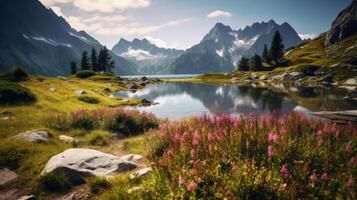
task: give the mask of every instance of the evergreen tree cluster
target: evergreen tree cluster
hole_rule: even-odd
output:
[[[238,64],[238,70],[241,71],[257,71],[262,70],[263,66],[263,61],[267,63],[271,63],[273,61],[277,64],[284,60],[284,49],[283,40],[281,35],[279,31],[276,31],[272,40],[271,45],[269,50],[266,44],[263,51],[262,56],[256,55],[249,59],[244,57],[242,57]]]
[[[97,52],[95,48],[94,47],[92,48],[90,56],[89,55],[88,51],[83,51],[82,56],[80,64],[80,70],[91,70],[97,72],[109,72],[111,73],[114,67],[115,63],[112,59],[109,53],[109,51],[105,46],[99,51],[98,55]],[[77,73],[78,69],[76,65],[76,62],[72,61],[70,64],[71,74],[73,74]]]

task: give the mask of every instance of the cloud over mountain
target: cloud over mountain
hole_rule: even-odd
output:
[[[226,17],[230,18],[232,15],[232,13],[225,11],[220,10],[216,10],[206,15],[208,16],[205,17],[210,18],[225,17]]]

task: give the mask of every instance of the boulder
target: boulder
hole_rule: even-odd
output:
[[[142,155],[132,154],[127,154],[129,155],[125,155],[121,157],[120,158],[126,161],[132,162],[136,162],[142,160],[143,158],[143,156]]]
[[[8,139],[18,139],[27,141],[32,142],[40,143],[49,141],[50,140],[50,136],[47,131],[39,130],[32,130],[34,131],[29,131],[22,133],[19,134]]]
[[[144,76],[139,79],[139,80],[143,81],[147,81],[148,79],[148,78]]]
[[[80,90],[76,90],[74,93],[79,96],[82,95],[87,94],[87,92],[85,90],[81,89]]]
[[[59,141],[60,140],[67,143],[77,144],[80,143],[80,140],[74,138],[69,136],[64,135],[60,135],[59,137]]]
[[[147,83],[145,82],[140,82],[139,85],[145,87]]]
[[[264,80],[262,81],[268,80],[268,78],[265,74],[264,76],[260,77],[260,80]]]
[[[22,196],[16,200],[36,200],[37,198],[33,195],[24,195],[26,196]]]
[[[131,162],[126,161],[116,156],[91,149],[77,148],[68,149],[61,153],[52,157],[47,163],[41,174],[44,175],[52,171],[58,171],[63,173],[67,175],[70,181],[75,185],[81,184],[85,182],[84,180],[86,177],[101,176],[108,176],[123,172],[129,171],[136,168],[138,166]]]
[[[145,98],[141,100],[141,104],[150,105],[153,103],[149,100]]]
[[[51,92],[55,92],[57,90],[54,88],[49,88],[48,91]]]
[[[135,84],[130,84],[128,87],[129,90],[136,90],[140,88]]]
[[[139,178],[144,176],[152,172],[153,171],[151,167],[148,167],[141,169],[134,172],[135,173],[130,174],[130,178],[133,179]]]
[[[236,82],[240,80],[239,78],[232,78],[231,80],[232,82]]]
[[[18,176],[16,173],[6,168],[1,169],[0,167],[0,188],[6,187],[8,185],[13,183],[17,180]]]
[[[300,79],[304,77],[304,73],[300,72],[292,72],[288,74],[290,79],[292,80],[296,80]]]

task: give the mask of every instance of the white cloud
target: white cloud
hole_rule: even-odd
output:
[[[120,55],[126,58],[133,58],[140,61],[145,60],[153,60],[165,58],[165,56],[160,54],[156,55],[154,55],[147,51],[141,50],[140,49],[136,50],[130,48],[128,51]]]
[[[210,18],[222,17],[226,17],[230,18],[232,15],[232,13],[225,11],[220,10],[216,10],[206,15],[208,16],[205,17]]]
[[[299,34],[300,38],[304,40],[307,39],[313,39],[317,37],[317,35],[316,34],[312,34],[309,33],[305,34]]]
[[[52,6],[51,8],[56,14],[56,15],[65,17],[63,16],[66,16],[62,13],[62,9],[61,8],[56,6]]]
[[[90,12],[97,11],[107,13],[111,13],[118,10],[124,10],[136,8],[143,8],[147,7],[151,5],[151,0],[76,0],[74,1],[73,2],[74,6],[82,10]]]
[[[62,4],[67,3],[73,2],[75,0],[40,0],[41,3],[47,7],[50,7],[55,4],[58,3]]]

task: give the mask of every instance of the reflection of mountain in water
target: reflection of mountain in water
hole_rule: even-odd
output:
[[[276,111],[283,113],[293,110],[298,105],[286,99],[284,93],[273,92],[263,88],[255,88],[248,86],[218,85],[183,83],[165,83],[161,84],[151,85],[135,93],[118,93],[119,96],[130,98],[147,98],[155,101],[156,99],[178,95],[182,95],[186,94],[200,101],[210,113],[219,114],[227,113],[228,114],[239,114],[252,112],[258,114]]]

